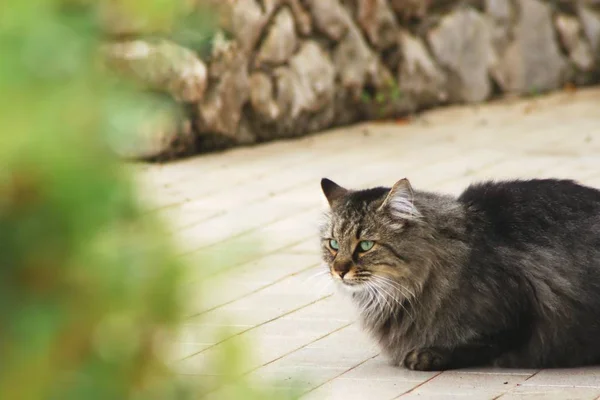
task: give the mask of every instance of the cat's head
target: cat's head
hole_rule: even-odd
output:
[[[406,297],[414,296],[413,291],[417,290],[424,282],[428,273],[427,261],[431,239],[431,231],[424,215],[414,200],[414,193],[408,180],[403,178],[391,188],[380,187],[356,191],[346,189],[327,179],[322,179],[321,186],[330,207],[321,230],[322,257],[328,267],[333,279],[350,292],[394,292],[394,297],[399,293]]]

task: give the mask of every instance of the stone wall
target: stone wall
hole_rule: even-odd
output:
[[[151,87],[168,93],[181,104],[185,118],[146,135],[150,143],[136,148],[137,156],[178,155],[296,136],[361,120],[402,116],[423,109],[450,103],[478,103],[504,94],[531,95],[562,88],[566,85],[585,85],[597,82],[600,76],[600,1],[487,0],[483,1],[429,0],[228,0],[221,3],[221,29],[214,38],[210,54],[202,60],[197,53],[172,42],[122,41],[108,45],[108,53],[116,66],[134,73]]]

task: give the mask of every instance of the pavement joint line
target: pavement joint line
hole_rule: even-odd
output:
[[[523,383],[527,382],[527,381],[535,376],[543,370],[541,369],[539,370],[538,370],[525,379],[522,383],[519,383],[505,392],[493,398],[492,400],[496,400],[513,391],[517,388],[523,386]]]
[[[327,333],[319,337],[314,339],[311,341],[280,356],[261,365],[252,369],[244,374],[245,376],[261,368],[269,365],[281,359],[298,351],[331,335],[349,327],[354,324],[354,322],[350,322]]]
[[[243,334],[265,325],[279,319],[308,307],[326,299],[332,296],[334,294],[328,294],[330,295],[323,296],[307,304],[301,306],[272,318],[268,320],[253,326],[245,330],[239,332],[234,335],[230,336],[219,341],[201,350],[189,355],[178,360],[182,361],[186,360],[211,349],[226,341],[230,340]]]
[[[437,377],[443,374],[443,371],[442,371],[435,374],[431,377],[420,383],[410,389],[391,399],[392,400],[400,399],[401,397],[406,395],[414,391],[420,387],[431,381]]]
[[[313,264],[309,266],[295,272],[282,277],[262,286],[251,291],[226,302],[201,311],[195,314],[188,316],[189,319],[198,317],[216,309],[229,305],[235,302],[245,298],[249,296],[260,292],[265,289],[273,286],[279,283],[302,273],[315,268],[319,267],[319,264]]]
[[[223,384],[235,382],[236,380],[240,380],[263,367],[273,363],[297,351],[302,349],[311,344],[327,337],[352,325],[354,323],[349,323],[334,330],[324,335],[319,337],[308,343],[286,353],[268,362],[257,367],[251,368],[251,369],[232,379],[232,382],[227,382]],[[223,385],[219,387],[215,388],[204,394],[207,395],[213,393],[223,387]]]
[[[222,245],[224,243],[230,240],[238,239],[242,237],[269,226],[273,225],[284,220],[294,218],[313,210],[314,206],[310,206],[312,207],[307,207],[300,210],[292,216],[288,215],[276,218],[262,225],[245,230],[223,239],[219,240],[216,242],[198,247],[194,249],[183,252],[178,254],[179,257],[184,257],[189,256],[198,252],[209,249],[214,246]]]
[[[290,244],[279,247],[274,250],[263,253],[257,254],[257,256],[252,258],[243,260],[228,267],[219,269],[214,271],[205,277],[214,277],[223,274],[225,274],[233,270],[258,261],[264,258],[280,253],[283,249],[300,244],[312,238],[315,235],[311,235],[303,238],[294,242]]]
[[[345,374],[353,370],[367,362],[375,358],[381,354],[378,353],[374,355],[365,359],[357,364],[356,364],[343,372],[318,385],[315,387],[308,390],[301,394],[301,396],[304,396],[337,379],[341,377]]]

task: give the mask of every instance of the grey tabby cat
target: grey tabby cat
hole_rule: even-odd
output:
[[[323,258],[330,269],[331,275],[349,294],[358,307],[364,325],[374,336],[393,363],[414,370],[439,370],[486,365],[527,368],[568,367],[600,363],[600,191],[566,180],[541,180],[488,182],[470,186],[459,197],[414,191],[405,178],[392,187],[353,191],[345,189],[326,178],[320,184],[331,207],[321,233]]]

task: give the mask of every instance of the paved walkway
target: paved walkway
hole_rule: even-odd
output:
[[[192,376],[209,387],[215,378],[202,368],[203,361],[228,344],[251,342],[252,356],[245,368],[258,385],[276,377],[283,391],[293,376],[301,383],[305,399],[473,399],[600,399],[600,368],[567,370],[501,370],[483,369],[438,373],[419,373],[389,366],[355,321],[354,311],[342,295],[336,293],[319,265],[317,224],[325,204],[318,184],[323,175],[349,187],[361,188],[377,185],[389,185],[406,176],[416,188],[457,193],[470,182],[487,178],[542,177],[570,177],[600,188],[600,88],[520,101],[509,101],[478,107],[457,107],[428,112],[412,122],[372,123],[340,129],[303,139],[229,151],[158,166],[137,167],[144,200],[167,221],[183,258],[190,262],[190,312],[176,353],[178,371]],[[205,265],[208,257],[222,268],[215,270]],[[210,276],[201,283],[195,282],[200,275]],[[224,333],[230,339],[219,341]]]

